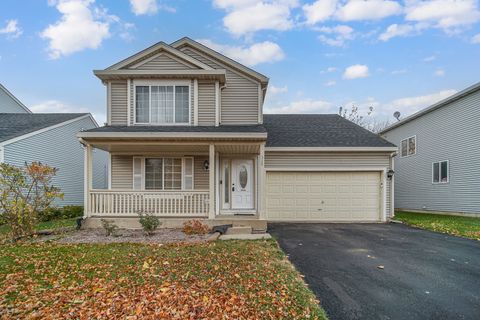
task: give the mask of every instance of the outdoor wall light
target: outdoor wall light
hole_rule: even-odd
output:
[[[208,171],[209,169],[209,161],[207,160],[205,160],[203,164],[203,167],[205,171]]]
[[[387,176],[389,180],[390,178],[390,181],[393,177],[395,172],[393,172],[395,171],[391,169],[387,172]]]

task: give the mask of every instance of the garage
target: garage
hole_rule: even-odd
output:
[[[327,221],[344,221],[373,222],[381,220],[381,175],[379,171],[326,172],[316,171],[303,172],[291,171],[268,171],[266,177],[266,214],[268,220],[300,221],[304,220]]]

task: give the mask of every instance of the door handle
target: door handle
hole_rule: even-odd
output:
[[[233,185],[232,187],[232,191],[235,191],[235,187]]]

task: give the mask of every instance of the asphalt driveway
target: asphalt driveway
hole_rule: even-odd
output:
[[[408,227],[400,224],[290,224],[269,224],[269,232],[276,237],[282,248],[299,271],[305,275],[305,279],[318,298],[331,319],[480,319],[480,242]]]

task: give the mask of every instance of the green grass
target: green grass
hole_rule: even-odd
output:
[[[480,240],[480,218],[444,215],[407,212],[397,212],[394,219],[399,220],[409,225],[415,226],[423,229],[465,237],[473,239]]]
[[[56,229],[70,227],[75,227],[76,225],[76,219],[78,218],[70,218],[68,219],[55,220],[44,222],[39,222],[35,228],[35,230],[43,230]],[[0,238],[5,237],[8,233],[10,228],[6,225],[0,225]]]
[[[0,310],[5,310],[5,317],[19,319],[34,315],[38,318],[61,318],[68,314],[68,318],[144,318],[177,319],[193,318],[198,319],[326,319],[325,313],[298,273],[288,261],[274,240],[263,241],[220,241],[207,243],[160,245],[132,244],[102,244],[62,245],[53,243],[9,245],[0,247]]]

